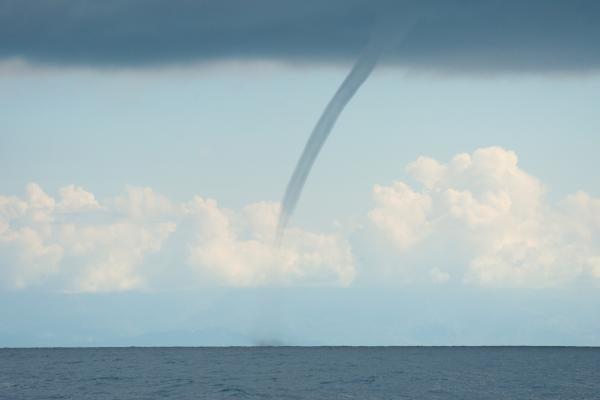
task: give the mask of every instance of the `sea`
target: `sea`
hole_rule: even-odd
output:
[[[600,399],[600,348],[562,347],[277,347],[273,347],[149,348],[139,347],[117,348],[64,348],[0,349],[0,399],[282,399],[596,399]]]

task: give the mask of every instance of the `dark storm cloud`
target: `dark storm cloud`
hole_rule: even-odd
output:
[[[0,0],[0,59],[19,57],[35,63],[98,65],[149,65],[232,59],[260,58],[307,62],[353,61],[367,42],[376,20],[382,16],[392,17],[415,12],[415,4],[422,8],[423,2],[380,0],[112,0]],[[503,0],[448,0],[429,3],[427,8],[399,46],[385,57],[385,62],[423,68],[473,70],[547,70],[574,71],[599,69],[600,63],[600,1],[594,0]]]

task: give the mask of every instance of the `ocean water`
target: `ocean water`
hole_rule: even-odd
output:
[[[0,399],[286,399],[596,399],[600,399],[600,348],[540,347],[254,347],[232,348],[69,348],[47,349],[0,349]]]

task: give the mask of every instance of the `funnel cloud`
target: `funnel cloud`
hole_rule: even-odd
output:
[[[283,197],[276,235],[276,244],[280,243],[287,225],[301,195],[305,182],[320,151],[336,123],[338,118],[349,102],[373,71],[383,53],[392,48],[413,24],[400,24],[403,29],[393,28],[392,20],[387,20],[379,25],[373,34],[370,42],[359,57],[351,70],[327,105],[312,132],[296,165]]]
[[[297,163],[284,195],[277,228],[277,243],[281,240],[285,228],[296,206],[307,178],[320,151],[341,113],[357,91],[373,71],[379,57],[379,51],[368,47],[355,64],[350,72],[327,105],[312,132]]]

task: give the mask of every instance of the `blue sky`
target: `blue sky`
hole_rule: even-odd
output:
[[[598,178],[600,79],[596,46],[590,40],[597,28],[586,19],[600,11],[593,2],[582,2],[581,10],[554,3],[531,2],[524,8],[487,3],[471,8],[410,8],[417,15],[425,15],[377,68],[343,112],[315,164],[280,248],[273,245],[281,198],[298,157],[317,119],[347,73],[374,24],[371,3],[358,0],[339,18],[336,10],[347,3],[290,3],[280,7],[266,0],[254,9],[232,15],[208,1],[200,9],[174,2],[171,20],[162,20],[161,3],[143,11],[135,1],[103,11],[83,5],[65,14],[58,5],[21,10],[18,3],[8,5],[0,21],[10,40],[0,38],[0,346],[189,345],[315,344],[338,345],[600,345],[600,328],[595,314],[600,301],[600,182]],[[376,2],[394,15],[402,7]],[[513,30],[506,34],[501,17],[508,16]],[[11,12],[23,18],[21,25],[6,17]],[[155,21],[165,22],[158,42]],[[39,30],[23,31],[23,26],[41,23]],[[136,30],[129,29],[132,15],[137,18]]]

